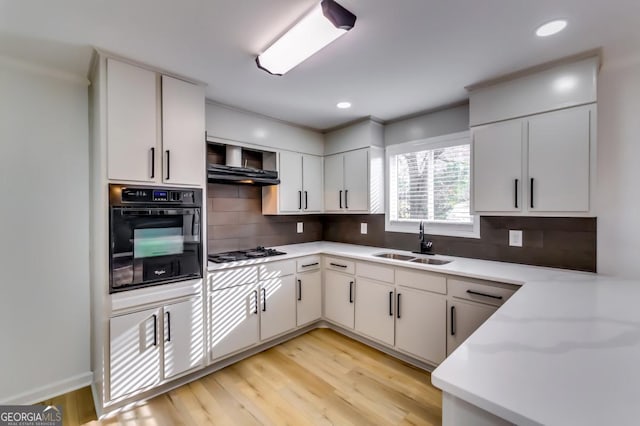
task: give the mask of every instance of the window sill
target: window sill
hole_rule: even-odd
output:
[[[425,222],[425,234],[430,235],[438,235],[456,237],[480,239],[480,230],[478,217],[476,218],[472,224],[452,224],[432,222]],[[390,221],[385,214],[385,232],[392,232],[411,233],[418,234],[419,232],[419,222],[406,222]]]

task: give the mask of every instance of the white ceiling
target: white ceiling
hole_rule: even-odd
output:
[[[605,59],[640,47],[640,0],[337,0],[358,17],[354,29],[283,77],[272,76],[256,68],[254,56],[319,0],[0,0],[0,54],[41,62],[77,74],[86,75],[92,45],[208,83],[207,95],[209,99],[317,129],[326,129],[365,116],[388,120],[462,101],[467,97],[464,87],[484,80],[597,47],[604,47]],[[569,19],[568,29],[556,36],[543,39],[535,37],[534,30],[539,24],[558,17]],[[350,110],[337,110],[335,103],[347,99],[354,104]]]

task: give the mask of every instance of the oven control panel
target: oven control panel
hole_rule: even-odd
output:
[[[194,190],[167,188],[137,187],[121,187],[119,201],[123,203],[175,203],[183,205],[191,205],[196,203],[196,196]]]

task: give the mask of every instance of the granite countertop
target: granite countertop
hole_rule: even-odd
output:
[[[640,298],[640,281],[624,281],[595,274],[490,261],[444,256],[435,256],[453,261],[445,265],[425,265],[374,257],[375,253],[388,252],[411,254],[405,251],[327,242],[315,242],[277,247],[288,255],[259,260],[221,264],[209,264],[209,271],[315,254],[341,256],[428,271],[523,285],[505,304],[431,374],[433,384],[448,393],[509,421],[519,424],[635,424],[640,416],[640,367],[640,310],[635,306]]]

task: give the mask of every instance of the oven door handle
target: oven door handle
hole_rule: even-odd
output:
[[[120,211],[122,216],[151,216],[155,215],[162,216],[174,216],[191,215],[195,215],[197,209],[122,209]]]

